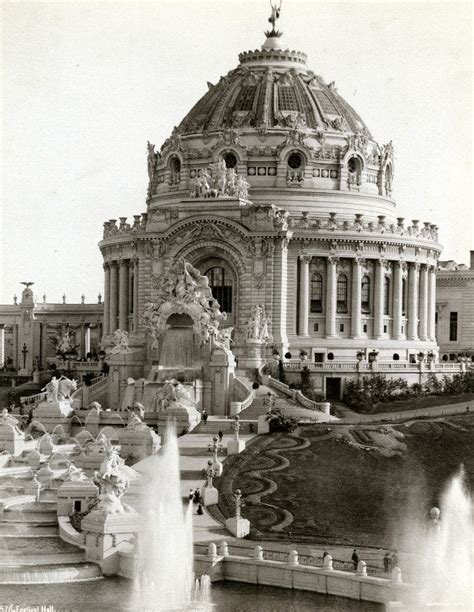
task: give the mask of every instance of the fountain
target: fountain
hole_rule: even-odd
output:
[[[473,552],[474,536],[471,498],[466,486],[464,470],[462,466],[457,474],[450,480],[441,498],[441,509],[431,508],[429,522],[414,524],[409,531],[409,537],[417,553],[415,559],[416,567],[412,568],[412,581],[415,588],[414,601],[407,602],[402,607],[399,603],[390,604],[388,608],[415,610],[423,610],[434,609],[446,612],[454,610],[472,610],[474,575]]]
[[[142,475],[142,482],[146,482],[142,502],[142,519],[143,529],[139,534],[137,552],[137,572],[132,590],[131,603],[133,609],[150,609],[163,611],[182,610],[206,610],[209,606],[209,580],[194,581],[193,570],[192,502],[184,512],[180,488],[179,461],[177,438],[173,427],[168,426],[166,433],[166,442],[161,452],[145,459],[138,468]]]

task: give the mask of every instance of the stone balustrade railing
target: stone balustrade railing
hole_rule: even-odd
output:
[[[132,224],[127,223],[127,217],[120,217],[118,226],[117,224],[117,219],[111,219],[103,223],[103,238],[133,232],[141,231],[145,229],[147,221],[147,213],[143,213],[138,215],[133,215],[134,220]]]
[[[323,405],[310,399],[303,395],[303,394],[300,390],[292,389],[287,385],[267,375],[266,377],[268,386],[291,398],[299,403],[303,407],[307,409],[325,413],[325,414],[329,414],[329,403],[325,402],[325,409],[323,409]]]
[[[289,551],[284,557],[271,551],[266,551],[257,545],[250,556],[230,554],[227,542],[221,542],[218,548],[215,543],[209,544],[206,554],[196,554],[194,567],[196,576],[207,574],[213,581],[222,580],[283,587],[284,588],[299,589],[331,595],[336,595],[356,600],[383,603],[401,601],[409,597],[412,591],[412,586],[402,581],[401,570],[396,566],[389,576],[381,578],[378,569],[375,576],[373,570],[363,560],[359,561],[357,567],[350,571],[348,564],[344,563],[342,570],[329,554],[325,556],[322,566],[315,565],[314,558],[308,555],[299,555],[296,550]]]
[[[362,214],[356,214],[354,222],[346,220],[337,220],[337,213],[330,213],[329,218],[313,217],[304,212],[300,218],[290,217],[290,224],[292,229],[307,229],[332,232],[337,231],[344,231],[360,233],[373,233],[377,235],[383,235],[404,236],[436,241],[438,240],[438,226],[429,222],[425,222],[421,225],[419,220],[413,220],[411,225],[405,227],[405,219],[401,217],[397,219],[397,224],[388,224],[385,220],[385,216],[378,216],[378,222],[373,221],[365,222]]]
[[[28,396],[20,396],[20,403],[23,408],[29,408],[36,405],[41,402],[46,400],[47,394],[46,392],[41,392],[36,394]]]
[[[311,371],[342,370],[355,372],[404,370],[420,371],[420,363],[408,363],[404,362],[400,363],[387,363],[379,362],[372,364],[365,362],[330,362],[318,363],[306,361],[292,360],[284,363],[284,368],[291,371],[300,372],[305,366]],[[422,368],[428,371],[459,373],[467,370],[465,365],[458,363],[437,363],[432,365],[422,362]]]
[[[253,389],[244,381],[237,377],[234,379],[233,396],[233,400],[231,403],[231,416],[234,416],[251,405],[255,397],[255,393]]]

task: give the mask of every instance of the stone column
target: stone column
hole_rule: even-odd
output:
[[[309,264],[311,260],[311,256],[303,255],[299,257],[300,265],[300,274],[299,297],[299,336],[308,336],[309,302]]]
[[[138,331],[139,320],[138,305],[138,287],[139,265],[139,261],[137,257],[134,261],[133,291],[133,330],[136,334]]]
[[[428,339],[432,341],[436,341],[435,326],[436,300],[436,267],[433,265],[428,267]]]
[[[352,271],[352,296],[351,319],[351,334],[352,338],[361,338],[361,281],[362,279],[361,268],[366,261],[357,257],[353,260]]]
[[[419,336],[420,340],[428,340],[428,301],[429,297],[428,292],[428,269],[426,265],[422,265],[420,271],[419,294]]]
[[[110,332],[110,270],[110,266],[108,263],[104,263],[103,267],[104,269],[104,335],[108,335]]]
[[[337,264],[340,258],[336,256],[329,256],[327,259],[327,271],[326,275],[327,279],[326,284],[326,337],[331,338],[336,336],[336,317],[337,295]]]
[[[402,316],[402,312],[403,306],[402,302],[403,296],[403,262],[399,261],[394,262],[393,279],[393,320],[392,335],[393,339],[400,339],[404,336],[401,332]]]
[[[408,331],[407,340],[417,340],[418,338],[417,334],[418,324],[418,280],[419,264],[417,263],[413,262],[409,264],[408,277]]]
[[[119,280],[119,328],[123,331],[128,331],[128,292],[129,288],[128,269],[128,260],[121,260],[119,267],[120,271]]]
[[[14,322],[13,327],[13,365],[16,369],[20,369],[19,343],[19,335],[18,324]]]
[[[109,300],[110,304],[109,315],[109,333],[114,333],[117,328],[118,300],[118,266],[116,261],[110,263],[110,291]]]
[[[272,325],[274,343],[275,343],[280,351],[286,352],[288,345],[288,341],[286,324],[287,316],[287,268],[288,246],[289,239],[285,237],[280,237],[276,239],[274,254],[274,281],[273,302]]]
[[[80,340],[80,358],[84,358],[86,353],[85,346],[85,342],[86,324],[84,323],[79,326]]]
[[[383,317],[384,295],[384,261],[380,259],[375,262],[375,272],[374,295],[374,336],[377,340],[383,337]]]
[[[4,366],[5,355],[4,350],[4,340],[5,332],[4,325],[0,323],[0,367]]]

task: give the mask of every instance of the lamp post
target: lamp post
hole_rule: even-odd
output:
[[[23,369],[26,369],[26,356],[28,352],[28,347],[27,349],[26,343],[24,343],[21,351],[23,356]]]

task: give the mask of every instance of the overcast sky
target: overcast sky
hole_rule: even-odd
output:
[[[154,2],[2,2],[2,190],[3,222],[2,303],[11,303],[13,294],[21,292],[20,281],[35,281],[34,290],[39,299],[45,292],[49,301],[60,301],[64,292],[69,302],[78,302],[84,292],[88,301],[96,301],[103,284],[102,258],[97,247],[104,220],[144,212],[147,181],[146,140],[160,145],[207,88],[206,81],[214,82],[237,65],[239,51],[261,47],[270,11],[267,0],[238,1],[175,0]],[[471,56],[472,17],[470,3],[330,2],[283,0],[280,28],[289,47],[307,52],[309,67],[328,82],[335,80],[340,94],[358,111],[379,143],[394,142],[396,157],[394,189],[398,215],[439,224],[444,258],[468,263],[469,249],[473,249],[472,189]]]

